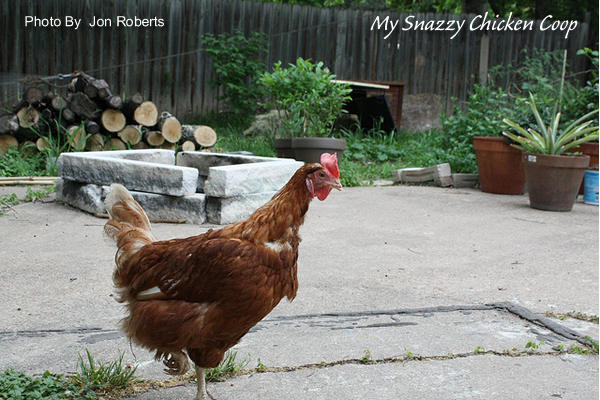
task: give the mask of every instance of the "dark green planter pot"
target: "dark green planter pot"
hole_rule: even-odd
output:
[[[338,160],[340,160],[346,147],[346,141],[343,139],[316,137],[301,137],[292,139],[292,145],[295,155],[295,159],[309,163],[318,162],[320,161],[320,157],[322,153],[331,153],[329,154],[337,153]]]
[[[274,139],[274,146],[276,153],[279,158],[295,158],[295,154],[292,145],[292,141],[291,137],[286,139]]]

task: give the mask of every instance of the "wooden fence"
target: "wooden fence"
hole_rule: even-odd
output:
[[[286,64],[300,57],[324,62],[340,79],[355,80],[406,81],[408,93],[435,93],[447,101],[451,96],[464,100],[481,73],[485,76],[486,66],[519,62],[524,48],[568,49],[572,71],[579,71],[587,67],[586,58],[576,55],[576,50],[588,44],[589,25],[584,22],[564,40],[562,31],[541,31],[537,20],[534,31],[490,32],[472,31],[466,28],[474,15],[414,14],[414,20],[434,20],[467,19],[465,26],[455,39],[450,38],[454,32],[410,31],[396,30],[386,39],[387,32],[371,28],[376,17],[403,20],[410,15],[356,10],[323,9],[308,7],[246,1],[196,0],[30,0],[24,1],[0,0],[2,18],[0,51],[0,102],[14,101],[23,85],[17,78],[53,76],[78,70],[106,80],[124,95],[138,91],[164,109],[182,116],[219,110],[216,89],[208,83],[215,78],[211,59],[202,51],[202,36],[207,33],[231,32],[239,29],[246,33],[256,31],[265,33],[269,40],[269,52],[263,57],[268,66],[279,60]],[[118,16],[163,19],[164,27],[115,27]],[[54,17],[62,21],[61,27],[25,27],[25,16]],[[92,28],[86,25],[94,18],[111,18],[112,27]],[[65,27],[65,15],[83,19],[80,28]],[[52,81],[58,84],[66,83],[61,79]]]

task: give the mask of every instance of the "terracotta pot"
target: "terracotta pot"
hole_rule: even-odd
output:
[[[473,138],[473,143],[477,158],[477,162],[481,189],[484,192],[499,194],[517,195],[522,194],[525,186],[525,178],[522,161],[521,151],[518,150],[506,144],[505,139],[498,137],[483,137],[477,136]]]
[[[574,203],[586,169],[589,164],[590,156],[557,156],[523,153],[523,163],[528,186],[530,205],[533,208],[550,211],[570,211]]]
[[[302,161],[309,163],[314,162],[319,162],[322,153],[337,153],[338,160],[340,160],[346,147],[346,141],[343,139],[316,137],[301,137],[292,139],[292,145],[294,149],[296,159]]]
[[[276,152],[277,156],[281,158],[294,158],[295,154],[294,155],[294,150],[292,146],[292,138],[286,138],[284,139],[274,139],[274,145]]]
[[[594,169],[598,169],[599,161],[599,142],[588,142],[580,145],[572,149],[570,152],[579,153],[590,156],[589,168]],[[584,183],[582,183],[579,190],[578,194],[584,194]]]

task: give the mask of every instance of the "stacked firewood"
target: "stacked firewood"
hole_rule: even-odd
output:
[[[178,145],[181,150],[189,151],[213,148],[217,138],[215,131],[208,126],[194,125],[182,125],[177,118],[168,112],[159,113],[155,104],[136,92],[124,100],[118,95],[114,94],[105,80],[96,78],[84,73],[76,73],[63,94],[56,90],[45,90],[39,86],[31,86],[24,91],[22,99],[14,106],[11,113],[0,114],[0,154],[4,153],[12,144],[40,150],[48,146],[48,138],[58,138],[61,134],[75,150],[101,151],[100,150],[159,148],[175,149]]]

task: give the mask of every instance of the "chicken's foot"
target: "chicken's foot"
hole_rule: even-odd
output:
[[[158,360],[163,359],[163,364],[167,367],[164,372],[171,375],[183,375],[188,371],[189,367],[189,363],[187,355],[183,352],[179,351],[180,352],[173,352],[165,354],[157,352],[156,357],[154,357]]]

